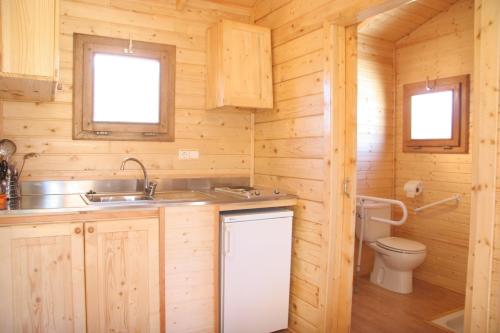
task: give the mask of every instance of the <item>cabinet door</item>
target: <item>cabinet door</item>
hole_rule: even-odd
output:
[[[270,30],[267,28],[225,20],[223,23],[222,35],[223,33],[223,60],[224,74],[225,104],[241,107],[260,108],[273,108],[272,81],[272,76],[271,41]]]
[[[54,224],[4,227],[0,228],[0,293],[1,297],[0,306],[0,332],[85,332],[85,313],[83,259],[83,227],[81,223],[62,223]]]
[[[2,60],[2,72],[50,77],[56,77],[57,60],[56,57],[58,45],[58,0],[7,0],[5,1],[0,1],[1,8]]]
[[[160,318],[159,301],[160,297],[159,278],[159,219],[134,219],[130,220],[102,221],[85,223],[85,265],[88,332],[158,332],[160,328]]]

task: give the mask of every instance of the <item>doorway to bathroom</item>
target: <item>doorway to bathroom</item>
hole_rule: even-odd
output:
[[[439,125],[439,119],[446,119],[445,106],[438,109],[443,115],[432,113],[421,119],[416,116],[424,114],[406,114],[411,99],[410,88],[421,83],[425,92],[438,92],[438,86],[450,78],[466,77],[469,83],[474,65],[474,2],[470,0],[443,0],[433,1],[415,0],[373,17],[359,24],[357,38],[357,73],[358,87],[357,112],[357,195],[398,200],[408,209],[408,218],[400,225],[383,225],[370,218],[384,217],[398,222],[402,216],[401,210],[394,205],[366,201],[357,210],[355,265],[359,261],[352,309],[351,332],[460,332],[463,327],[463,313],[467,272],[472,171],[472,157],[467,138],[460,137],[462,148],[432,145],[430,150],[424,144],[411,146],[410,139],[417,137],[418,126],[426,132],[432,128],[443,129],[447,125]],[[450,121],[450,141],[458,125],[463,134],[471,127],[468,121],[473,109],[457,118],[466,122],[455,125]],[[413,121],[413,135],[408,134],[408,119]],[[469,106],[470,100],[460,100],[462,108]],[[402,285],[404,279],[408,280],[410,273],[412,285]],[[361,233],[365,241],[358,247]],[[364,220],[364,233],[359,229]],[[412,104],[410,109],[417,110],[417,105]],[[457,110],[453,104],[449,110]],[[420,185],[421,193],[415,190]],[[468,83],[461,83],[463,89]]]

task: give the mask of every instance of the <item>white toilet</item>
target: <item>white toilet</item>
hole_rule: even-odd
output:
[[[373,270],[370,276],[370,281],[384,288],[398,293],[405,294],[412,292],[413,270],[423,262],[426,256],[426,249],[425,245],[418,242],[403,238],[390,236],[391,225],[386,223],[378,222],[371,220],[371,217],[378,217],[387,219],[391,219],[391,206],[387,203],[380,203],[366,200],[363,204],[363,208],[365,216],[364,235],[363,239],[370,248],[374,249],[376,253]],[[356,237],[359,239],[361,232],[361,225],[362,217],[361,204],[357,203],[356,226]]]

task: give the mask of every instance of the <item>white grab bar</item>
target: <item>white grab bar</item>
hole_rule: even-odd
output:
[[[361,195],[357,195],[357,199],[361,200],[362,201],[367,201],[367,200],[371,201],[387,203],[396,205],[400,207],[403,213],[403,217],[399,220],[395,220],[387,219],[376,217],[371,217],[371,220],[379,222],[386,223],[397,226],[404,224],[408,217],[408,212],[407,208],[403,202],[398,200],[383,198],[368,196]]]
[[[442,204],[446,203],[450,201],[455,201],[457,205],[462,197],[458,194],[456,194],[451,197],[432,203],[425,205],[421,207],[417,208],[414,209],[414,212],[417,213],[428,208],[429,208]]]

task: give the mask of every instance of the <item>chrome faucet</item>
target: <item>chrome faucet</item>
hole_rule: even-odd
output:
[[[144,194],[147,196],[151,197],[155,195],[157,184],[156,182],[150,182],[148,176],[147,172],[145,167],[141,161],[135,158],[130,157],[125,159],[124,159],[121,164],[120,170],[125,170],[125,166],[128,161],[132,161],[137,163],[141,168],[143,172],[144,176]]]

